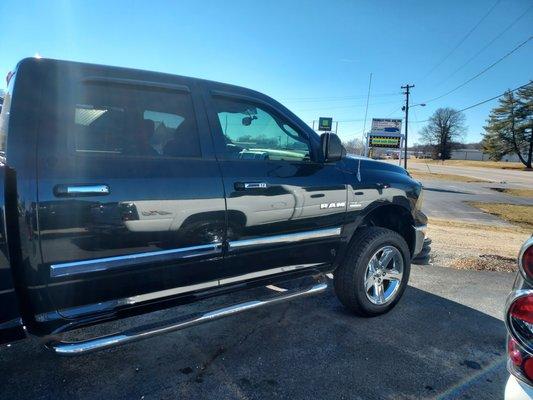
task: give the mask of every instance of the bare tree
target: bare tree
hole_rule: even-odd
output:
[[[354,138],[343,143],[346,150],[348,154],[360,155],[363,153],[364,147],[363,141],[360,139]]]
[[[450,159],[453,143],[459,141],[462,137],[466,130],[464,114],[451,108],[438,108],[430,118],[428,124],[421,130],[420,135],[423,142],[431,145],[434,150],[434,157],[443,160]]]

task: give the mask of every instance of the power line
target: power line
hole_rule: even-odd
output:
[[[386,116],[384,117],[387,118],[396,113],[396,112],[401,110],[403,106],[401,106],[395,109]]]
[[[462,112],[476,107],[491,101],[499,98],[507,93],[512,93],[521,89],[527,86],[533,82],[531,81],[527,83],[516,88],[510,90],[506,90],[506,91],[500,94],[479,102],[472,105],[456,111],[456,113]],[[425,119],[427,120],[416,121],[412,121],[410,122],[417,123],[421,123],[429,121],[429,119]]]
[[[425,103],[429,103],[444,97],[450,94],[463,87],[480,76],[511,55],[526,44],[533,39],[533,36],[531,36],[521,43],[512,50],[490,65],[477,74],[453,89],[441,95],[423,102]]]
[[[335,122],[337,122],[341,123],[350,122],[362,122],[365,120],[362,118],[358,119],[353,119],[339,120]]]
[[[332,101],[342,101],[356,99],[365,99],[367,96],[367,94],[363,94],[359,95],[336,96],[322,97],[324,96],[316,97],[305,97],[279,98],[278,100],[288,101],[309,102]],[[399,92],[389,92],[387,93],[383,93],[373,94],[372,98],[373,97],[389,97],[398,96],[402,94]]]
[[[523,88],[530,84],[531,84],[531,80],[530,82],[519,87],[511,90],[509,90],[497,96],[495,96],[491,98],[480,102],[473,105],[469,106],[457,111],[458,112],[462,112],[486,103],[496,99],[500,97],[509,92],[513,93],[514,92]]]
[[[366,103],[358,103],[356,104],[339,106],[327,107],[320,107],[301,109],[295,108],[293,111],[301,112],[308,111],[334,110],[343,109],[349,109],[366,105]],[[377,105],[390,104],[397,103],[397,101],[385,101],[387,102],[383,102],[369,103],[369,105]]]
[[[496,7],[500,2],[502,0],[497,0],[492,6],[482,17],[467,33],[456,45],[449,53],[430,70],[423,79],[426,79],[434,71],[441,65],[461,46],[479,26],[488,16]]]
[[[502,36],[510,29],[517,24],[519,20],[523,18],[533,7],[533,6],[530,6],[521,14],[516,18],[503,30],[488,43],[464,63],[460,66],[439,84],[439,86],[447,81],[459,71],[467,65],[478,56],[482,53],[488,48],[497,40]]]

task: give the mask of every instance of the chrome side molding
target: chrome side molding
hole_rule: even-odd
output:
[[[50,278],[57,278],[75,275],[130,267],[149,262],[170,262],[182,259],[210,255],[222,255],[222,243],[217,242],[210,244],[157,251],[138,253],[95,259],[77,261],[54,264],[50,265]],[[239,249],[252,248],[258,246],[293,243],[307,240],[322,239],[339,236],[341,233],[341,227],[334,227],[294,233],[276,235],[243,240],[229,241],[228,246],[229,252]]]
[[[274,296],[240,303],[206,312],[197,313],[185,317],[150,325],[133,328],[122,332],[100,337],[79,341],[66,342],[62,341],[48,343],[47,347],[51,349],[56,354],[64,356],[74,356],[114,347],[121,345],[148,338],[161,334],[179,330],[205,323],[253,309],[323,292],[327,289],[327,283],[317,282],[311,286],[303,289],[296,289],[283,292]]]
[[[149,252],[139,253],[110,257],[55,264],[50,265],[50,277],[55,278],[69,276],[79,274],[129,267],[148,262],[168,262],[176,260],[201,256],[218,254],[222,252],[222,248],[220,243],[212,243],[212,244]]]
[[[319,239],[339,236],[341,233],[341,227],[336,227],[332,228],[327,228],[309,231],[276,235],[243,240],[231,241],[229,243],[229,250],[259,246],[265,245],[293,243],[306,240]]]

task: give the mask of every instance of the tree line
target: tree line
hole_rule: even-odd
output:
[[[486,124],[481,145],[482,149],[492,160],[499,161],[504,155],[516,154],[521,162],[528,168],[532,169],[533,155],[533,81],[515,91],[508,91],[500,98],[497,106],[491,110]],[[431,150],[433,158],[444,160],[449,159],[454,148],[466,132],[465,117],[464,113],[451,108],[438,108],[429,119],[427,125],[422,128],[420,135],[423,143]]]

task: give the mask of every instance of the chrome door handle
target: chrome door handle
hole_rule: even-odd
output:
[[[267,183],[263,182],[235,182],[234,186],[236,190],[241,190],[260,189],[266,189],[267,187]]]
[[[104,184],[92,184],[88,185],[56,185],[54,188],[54,194],[58,197],[68,197],[91,196],[95,196],[108,195],[110,192],[109,186]]]

